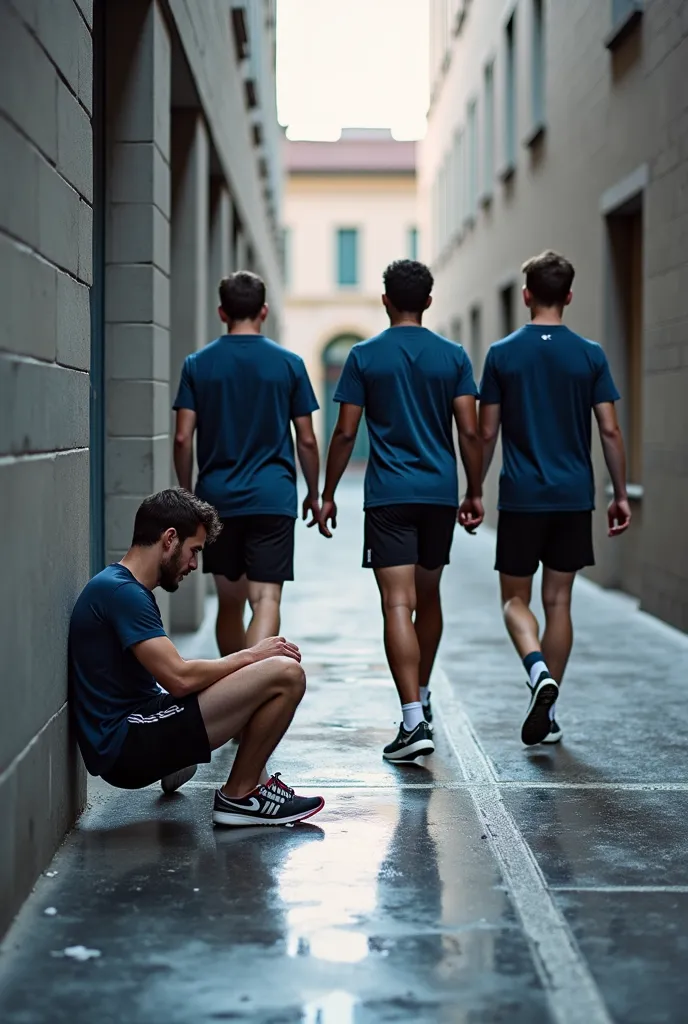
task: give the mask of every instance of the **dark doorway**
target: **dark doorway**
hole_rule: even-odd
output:
[[[334,401],[334,396],[342,368],[352,346],[363,339],[357,336],[348,334],[338,336],[332,339],[325,348],[322,355],[325,405],[325,437],[323,441],[323,450],[328,446],[337,420],[338,412],[338,405]],[[369,454],[369,441],[367,428],[363,417],[358,433],[352,457],[353,461],[362,462],[367,461]]]

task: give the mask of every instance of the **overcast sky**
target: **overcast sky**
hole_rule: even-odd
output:
[[[279,121],[288,127],[288,137],[302,139],[337,139],[342,127],[390,128],[397,139],[415,139],[423,136],[428,102],[428,0],[277,0],[277,72]]]

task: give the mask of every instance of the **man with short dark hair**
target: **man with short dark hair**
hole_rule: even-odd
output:
[[[335,490],[350,459],[364,408],[370,437],[370,454],[365,483],[365,532],[363,565],[374,570],[382,602],[386,653],[401,703],[402,721],[396,738],[383,749],[384,759],[408,764],[434,751],[429,681],[443,627],[439,582],[449,557],[459,504],[457,466],[452,424],[457,422],[460,452],[468,480],[467,496],[458,510],[459,523],[471,531],[483,520],[481,468],[482,458],[477,426],[475,385],[470,361],[462,347],[422,327],[423,312],[430,306],[433,279],[428,267],[414,260],[398,260],[385,269],[382,300],[392,325],[378,336],[353,346],[343,370],[334,400],[340,403],[339,419],[330,444],[320,529],[325,536],[332,536],[328,524],[336,525]]]
[[[72,613],[69,636],[70,701],[75,717],[79,744],[88,771],[118,788],[137,789],[161,780],[164,792],[173,792],[195,775],[197,763],[211,761],[211,753],[241,731],[242,737],[228,781],[215,794],[213,822],[235,826],[284,824],[310,817],[325,805],[320,797],[299,797],[275,775],[264,778],[265,764],[286,731],[306,689],[299,649],[280,636],[269,638],[246,650],[213,660],[183,660],[165,632],[153,590],[159,586],[169,592],[176,591],[182,579],[197,568],[198,556],[205,544],[216,543],[222,527],[214,508],[183,489],[168,489],[146,499],[137,511],[131,548],[120,562],[111,564],[90,580],[81,594]]]
[[[308,490],[302,509],[304,519],[311,513],[310,527],[318,520],[319,453],[311,418],[318,405],[302,359],[264,336],[261,330],[268,312],[264,282],[254,273],[241,271],[221,280],[219,315],[228,333],[186,358],[175,403],[176,417],[174,460],[180,486],[192,490],[194,435],[197,431],[198,476],[194,491],[217,509],[224,525],[219,540],[203,554],[203,571],[214,575],[218,596],[217,641],[221,655],[233,653],[279,632],[282,585],[293,578],[294,525],[297,514],[296,472],[291,424],[295,427],[296,447]],[[247,597],[253,614],[248,629],[244,631],[244,608]]]
[[[571,592],[577,571],[594,563],[592,520],[595,493],[591,455],[591,417],[594,412],[615,495],[607,511],[610,538],[626,531],[632,518],[626,488],[624,445],[614,407],[619,397],[602,347],[572,332],[562,321],[564,308],[571,302],[574,268],[567,259],[549,249],[523,264],[525,276],[524,299],[532,321],[489,348],[480,391],[480,430],[485,447],[484,476],[489,468],[501,425],[503,447],[496,559],[506,626],[528,674],[531,696],[521,735],[525,745],[560,742],[563,733],[555,717],[555,705],[572,645]],[[530,609],[532,578],[542,563],[542,598],[547,624],[540,644],[538,622]]]

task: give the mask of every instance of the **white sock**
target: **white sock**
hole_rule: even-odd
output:
[[[534,688],[536,686],[540,676],[544,672],[549,676],[549,671],[544,661],[538,661],[531,667],[529,672],[531,684]]]
[[[421,702],[424,707],[428,704],[429,697],[430,695],[428,686],[420,686],[420,692]]]
[[[408,732],[412,732],[424,719],[422,704],[420,701],[402,705],[403,721],[404,729]]]
[[[555,718],[555,710],[557,702],[556,700],[550,707],[549,709],[549,713],[550,721],[553,721]]]

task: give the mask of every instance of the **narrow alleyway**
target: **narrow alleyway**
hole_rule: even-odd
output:
[[[396,729],[398,709],[382,651],[380,616],[372,573],[361,570],[360,482],[342,489],[339,528],[332,543],[301,527],[298,532],[298,582],[287,591],[283,631],[302,646],[309,680],[307,697],[273,764],[292,785],[324,792],[327,807],[312,822],[291,828],[219,831],[209,824],[213,787],[225,776],[233,748],[222,753],[177,795],[165,799],[155,787],[131,795],[94,783],[88,809],[10,931],[0,955],[0,1019],[6,1024],[197,1024],[234,1019],[274,1024],[362,1024],[397,1021],[415,1024],[540,1024],[657,1024],[685,1020],[685,966],[688,949],[688,778],[687,639],[636,611],[632,601],[580,581],[576,594],[577,644],[560,706],[564,746],[525,750],[518,737],[527,695],[519,665],[503,633],[492,566],[493,535],[458,536],[445,583],[446,631],[433,693],[437,704],[437,753],[425,769],[384,764],[380,750]],[[200,634],[182,639],[182,652],[214,655],[212,603]],[[76,945],[99,953],[82,962],[63,954]]]

